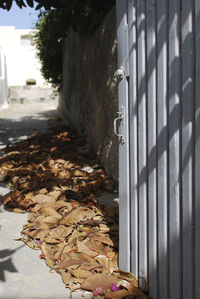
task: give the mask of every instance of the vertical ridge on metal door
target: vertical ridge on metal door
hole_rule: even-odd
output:
[[[156,88],[157,98],[157,189],[158,229],[157,227],[158,245],[158,298],[168,299],[168,261],[169,263],[168,256],[168,174],[168,124],[167,120],[168,100],[168,45],[168,10],[167,1],[161,0],[156,3],[156,8],[157,16],[156,20],[157,30],[156,46],[157,58],[157,84]]]
[[[123,125],[121,121],[121,126],[124,125],[125,127],[120,129],[125,132],[125,143],[119,143],[119,199],[120,197],[119,206],[119,221],[120,225],[119,238],[119,264],[121,269],[125,270],[130,271],[130,190],[129,192],[130,185],[129,162],[129,119],[128,115],[129,111],[128,96],[128,82],[126,76],[119,79],[118,91],[119,103],[119,108],[124,105],[125,109],[124,116],[124,120]],[[120,0],[116,0],[117,10],[117,23],[118,31],[117,29],[118,47],[118,70],[122,67],[124,68],[126,74],[126,65],[128,60],[127,53],[127,5],[128,5],[126,0],[122,1]]]
[[[180,0],[169,0],[169,61],[168,65],[169,79],[169,104],[168,115],[169,137],[169,169],[168,173],[169,177],[169,230],[169,298],[182,299],[181,288],[181,259],[182,255],[181,244],[181,216],[180,211],[181,207],[180,197],[181,199],[180,186],[180,156],[181,146],[180,142],[181,124],[181,110],[180,103],[181,87],[180,76],[181,72],[180,63]]]
[[[145,4],[146,0],[137,1],[137,56],[138,62],[137,66],[138,86],[137,85],[138,91],[138,144],[138,183],[139,205],[138,213],[139,219],[139,260],[139,271],[140,285],[142,286],[144,282],[144,278],[148,279],[147,264],[147,133],[147,108],[146,85],[146,17]]]
[[[146,88],[147,92],[147,134],[148,138],[147,143],[147,153],[148,157],[147,162],[147,173],[148,177],[147,181],[148,187],[147,193],[148,205],[148,242],[147,246],[148,254],[148,287],[149,291],[154,299],[158,299],[158,265],[157,258],[158,254],[157,241],[157,176],[157,169],[156,165],[157,159],[157,147],[156,140],[157,142],[156,130],[157,126],[156,99],[156,10],[155,8],[156,4],[156,0],[149,0],[146,4],[146,26],[147,28],[146,35],[147,63],[147,84]]]
[[[195,243],[194,241],[195,247],[195,253],[194,251],[195,259],[195,299],[200,298],[200,82],[199,84],[200,78],[200,0],[195,0],[195,39],[195,113],[194,118],[195,116],[195,166],[194,164],[195,172]]]
[[[130,75],[129,84],[129,105],[130,113],[129,111],[130,125],[130,186],[131,208],[130,212],[131,224],[131,270],[138,278],[139,274],[139,264],[138,241],[138,141],[137,124],[138,120],[137,111],[138,110],[137,103],[137,37],[136,32],[137,12],[136,1],[132,0],[128,0],[128,8],[129,42],[129,50],[130,56],[129,71]]]
[[[181,42],[182,64],[182,95],[181,99],[182,105],[182,165],[181,169],[182,175],[182,259],[182,297],[183,299],[194,298],[194,293],[195,289],[194,282],[194,174],[193,170],[194,162],[194,108],[194,44],[193,42],[194,38],[193,34],[194,30],[193,25],[193,1],[186,1],[182,0],[181,29]]]

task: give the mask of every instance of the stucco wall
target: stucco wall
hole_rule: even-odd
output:
[[[116,116],[117,106],[117,91],[116,78],[113,76],[117,68],[117,51],[115,6],[106,16],[100,27],[92,37],[80,37],[70,29],[67,34],[63,54],[63,62],[64,76],[63,89],[60,98],[60,106],[63,110],[70,126],[85,136],[90,148],[99,155],[101,162],[104,166],[108,175],[118,181],[118,141],[116,137],[113,133],[113,120]]]

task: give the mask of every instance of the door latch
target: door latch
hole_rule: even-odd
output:
[[[118,117],[115,118],[113,123],[114,127],[114,133],[118,138],[119,136],[119,140],[122,144],[125,143],[125,138],[124,134],[118,132],[120,131],[118,131],[119,127],[120,127],[124,129],[124,110],[122,106],[121,110],[123,111],[119,111],[117,112],[118,116]],[[118,127],[118,122],[120,122],[120,124]]]

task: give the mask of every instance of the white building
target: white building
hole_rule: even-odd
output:
[[[8,107],[8,92],[7,77],[6,62],[5,55],[0,47],[0,109],[3,109]]]
[[[32,44],[31,34],[32,30],[26,29],[25,30],[17,29],[13,26],[0,26],[0,46],[1,47],[6,56],[7,72],[8,86],[22,86],[26,85],[27,80],[32,79],[36,81],[36,86],[41,86],[45,85],[45,81],[41,74],[40,69],[40,64],[36,56],[36,52],[35,48]]]

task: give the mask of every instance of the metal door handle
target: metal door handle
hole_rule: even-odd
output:
[[[114,119],[114,134],[118,137],[123,137],[123,135],[118,133],[117,130],[117,123],[118,121],[123,119],[123,113],[121,112],[117,112],[117,113],[119,116],[118,117]]]

